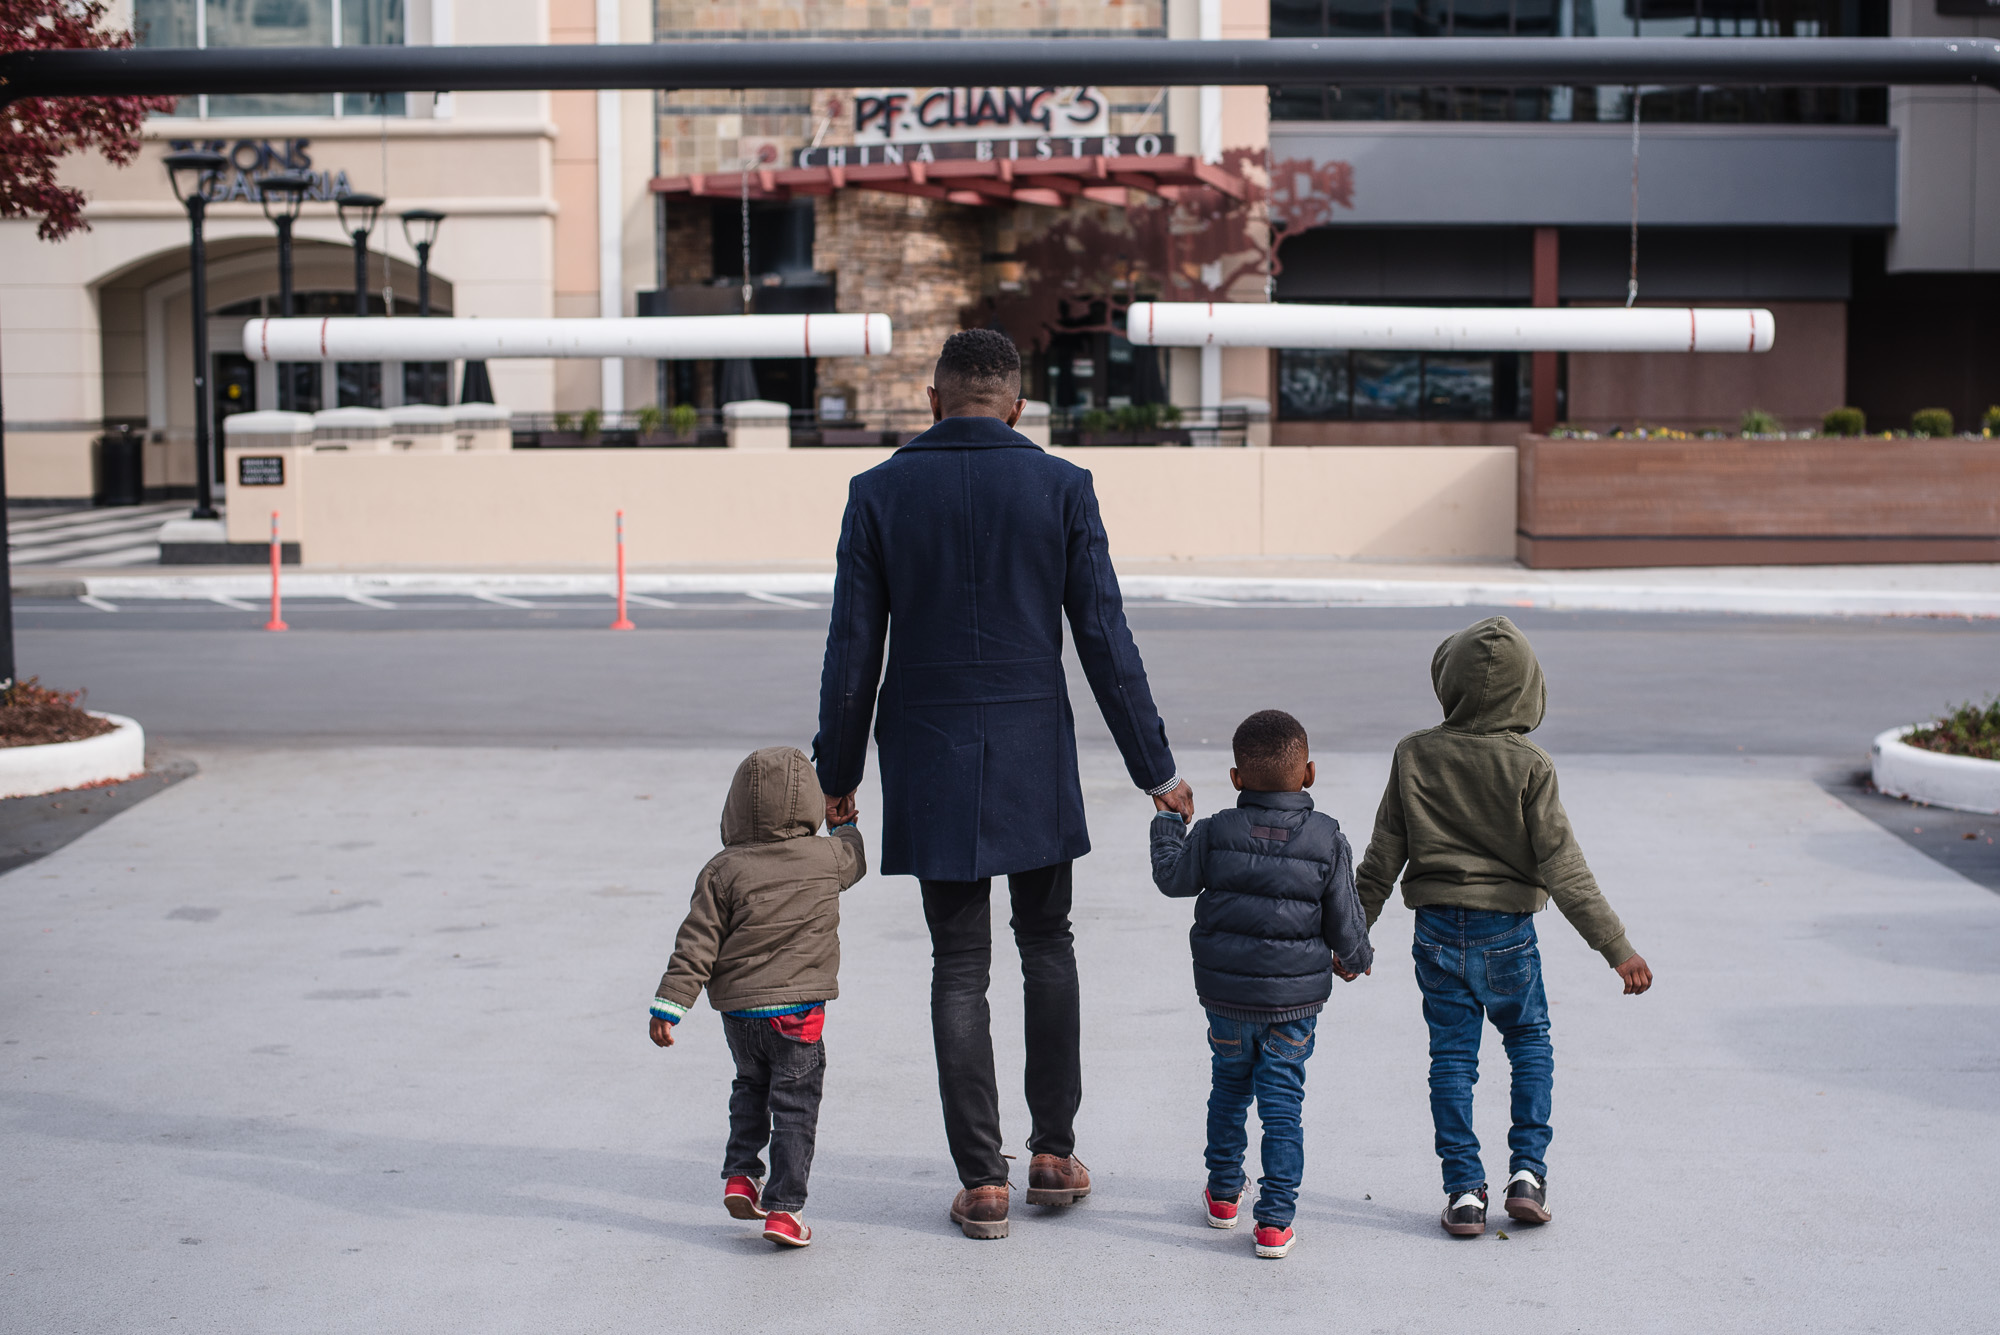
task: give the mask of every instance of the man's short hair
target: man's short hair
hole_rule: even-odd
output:
[[[1238,726],[1232,739],[1235,765],[1245,786],[1255,788],[1254,780],[1278,780],[1287,776],[1287,770],[1304,758],[1308,748],[1308,735],[1297,719],[1284,711],[1265,710],[1252,714]]]
[[[993,329],[971,329],[952,334],[944,343],[935,371],[935,388],[948,408],[968,403],[997,406],[1003,403],[1009,406],[1020,397],[1021,359],[1013,340],[1003,333]]]

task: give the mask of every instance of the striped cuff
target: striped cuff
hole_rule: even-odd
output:
[[[688,1007],[657,996],[651,1001],[650,1012],[653,1018],[666,1020],[669,1024],[678,1024],[684,1018]]]
[[[1148,796],[1157,798],[1171,792],[1179,786],[1182,781],[1176,770],[1174,775],[1163,784],[1146,790]]]

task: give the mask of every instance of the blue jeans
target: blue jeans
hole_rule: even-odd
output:
[[[1262,1126],[1260,1194],[1252,1213],[1258,1226],[1290,1227],[1302,1177],[1304,1144],[1301,1118],[1306,1064],[1315,1044],[1316,1015],[1276,1025],[1233,1019],[1208,1011],[1208,1039],[1212,1054],[1212,1087],[1209,1101],[1207,1159],[1209,1194],[1219,1200],[1236,1198],[1245,1187],[1243,1163],[1247,1147],[1246,1114],[1254,1096]]]
[[[1430,1039],[1430,1101],[1445,1190],[1451,1192],[1474,1189],[1486,1182],[1472,1119],[1472,1086],[1476,1084],[1483,1018],[1490,1018],[1500,1034],[1512,1068],[1509,1174],[1524,1168],[1545,1177],[1545,1155],[1552,1136],[1550,1124],[1553,1072],[1548,1012],[1532,915],[1440,907],[1418,908],[1413,953]]]

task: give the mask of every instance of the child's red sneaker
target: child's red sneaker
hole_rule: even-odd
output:
[[[802,1222],[795,1213],[783,1211],[770,1211],[766,1217],[763,1235],[765,1239],[779,1245],[800,1248],[811,1245],[812,1230]]]
[[[760,1206],[761,1182],[745,1176],[736,1176],[727,1179],[723,1201],[726,1210],[734,1218],[746,1220],[766,1218],[766,1213]]]
[[[1235,1197],[1218,1201],[1206,1187],[1203,1194],[1207,1221],[1212,1228],[1229,1229],[1236,1227],[1243,1192],[1239,1191]]]
[[[1269,1226],[1258,1226],[1254,1234],[1256,1256],[1261,1258],[1280,1259],[1286,1256],[1294,1240],[1294,1230],[1289,1227],[1281,1229]]]

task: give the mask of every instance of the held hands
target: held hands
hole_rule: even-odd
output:
[[[652,1042],[663,1049],[674,1045],[674,1025],[667,1020],[657,1017],[650,1017],[649,1034]]]
[[[857,816],[856,793],[852,791],[843,796],[825,798],[826,823],[829,829],[854,820]]]
[[[1156,811],[1173,811],[1182,818],[1184,826],[1192,823],[1193,815],[1193,796],[1191,788],[1184,779],[1172,790],[1167,793],[1153,798]]]
[[[1643,957],[1636,953],[1616,967],[1616,972],[1623,982],[1623,995],[1639,995],[1647,991],[1653,983],[1653,974]]]
[[[1346,969],[1340,959],[1336,956],[1333,961],[1333,971],[1345,982],[1355,981],[1359,976],[1372,976],[1372,965],[1358,973],[1353,972]]]

